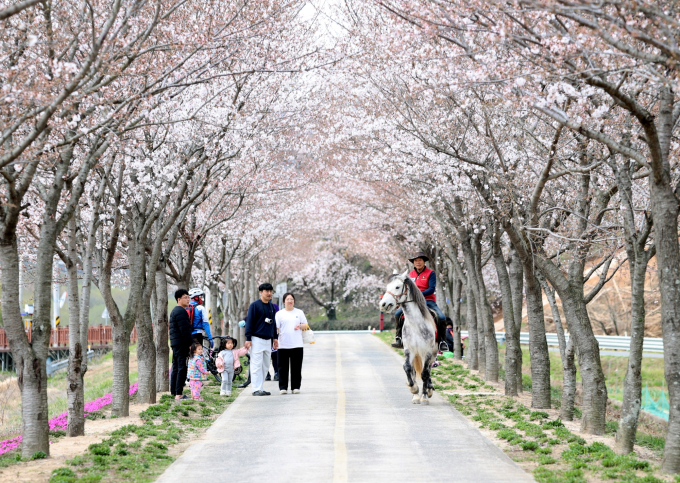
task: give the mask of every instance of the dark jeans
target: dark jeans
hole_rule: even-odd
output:
[[[187,375],[187,359],[189,351],[187,348],[179,346],[172,346],[172,365],[170,387],[171,393],[173,396],[182,395]]]
[[[437,342],[445,341],[445,317],[443,313],[436,303],[437,302],[428,300],[426,303],[429,308],[435,311],[438,317],[435,321],[437,328]],[[403,310],[400,308],[395,311],[394,315],[396,320],[396,337],[401,338],[403,325]]]
[[[303,359],[303,348],[280,349],[277,351],[278,355],[279,377],[279,390],[287,390],[288,388],[289,370],[290,372],[291,386],[291,390],[300,389],[301,383],[301,370]]]

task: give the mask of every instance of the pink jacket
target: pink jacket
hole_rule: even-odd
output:
[[[244,356],[249,350],[244,347],[240,349],[232,349],[233,356],[234,360],[233,367],[234,365],[234,370],[241,366],[239,358],[240,356]],[[222,373],[224,370],[224,361],[220,355],[216,359],[216,365],[218,372]]]

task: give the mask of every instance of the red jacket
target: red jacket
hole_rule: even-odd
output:
[[[410,272],[409,276],[424,295],[426,300],[436,301],[435,289],[436,281],[436,277],[435,272],[426,267],[419,275],[415,269]]]

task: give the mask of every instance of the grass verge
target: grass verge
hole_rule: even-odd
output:
[[[680,476],[674,477],[662,474],[659,470],[660,452],[663,448],[663,438],[638,432],[637,444],[652,451],[646,452],[650,457],[633,453],[629,455],[616,455],[610,446],[600,441],[590,441],[571,430],[559,419],[551,416],[545,411],[533,411],[515,398],[504,396],[472,371],[468,370],[460,361],[440,358],[440,365],[432,370],[433,382],[436,390],[462,414],[470,420],[525,470],[531,472],[538,483],[579,483],[609,481],[631,483],[649,483],[680,482]],[[394,335],[393,331],[374,334],[386,343],[391,345]],[[617,428],[617,421],[609,421],[607,425],[609,441]],[[531,381],[529,377],[524,385],[526,391],[531,389]],[[498,393],[489,395],[489,391]]]
[[[90,445],[87,452],[67,461],[67,465],[53,471],[50,478],[50,483],[93,483],[111,481],[122,481],[139,483],[152,481],[170,465],[175,458],[171,454],[174,446],[209,427],[212,423],[240,393],[239,389],[234,388],[231,397],[219,396],[220,385],[211,379],[204,386],[202,393],[203,401],[185,400],[177,403],[168,393],[162,396],[159,403],[151,406],[139,415],[145,424],[137,425],[127,425],[113,431],[100,443]]]

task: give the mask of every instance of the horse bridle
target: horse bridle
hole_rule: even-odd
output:
[[[386,293],[394,297],[395,301],[399,307],[400,306],[408,302],[412,302],[415,300],[406,300],[403,302],[399,302],[398,300],[407,293],[407,287],[405,282],[401,293],[398,297],[390,291],[386,291]]]

